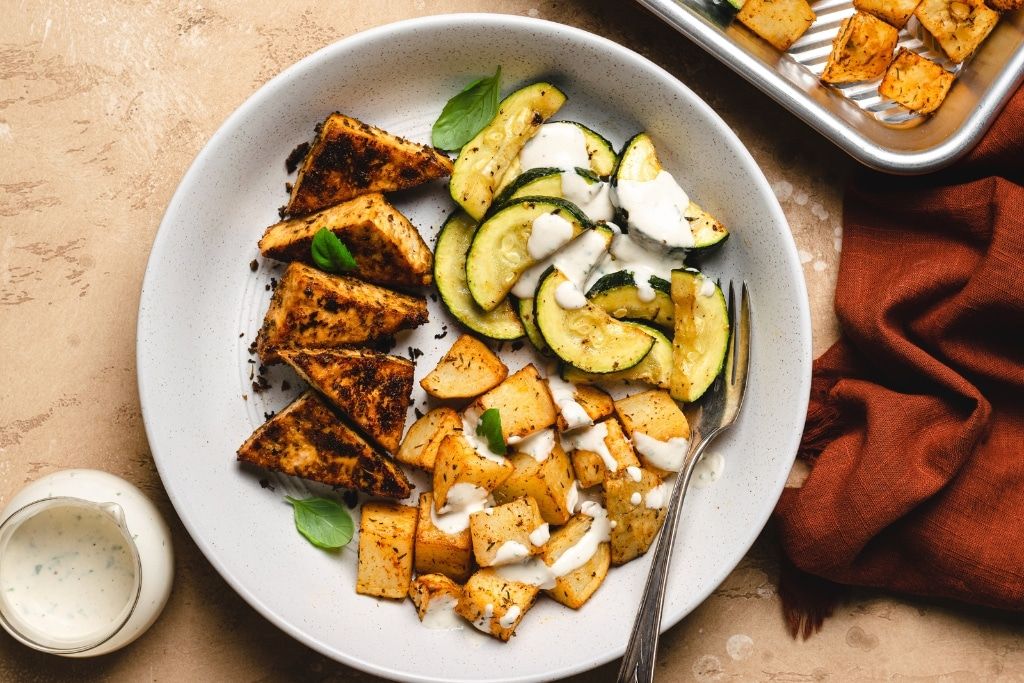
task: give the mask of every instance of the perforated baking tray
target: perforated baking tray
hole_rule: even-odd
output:
[[[851,0],[820,0],[810,3],[817,17],[810,29],[785,53],[781,53],[734,20],[735,10],[722,0],[637,0],[862,163],[885,172],[908,175],[928,173],[951,164],[975,145],[1024,78],[1024,10],[1006,14],[972,58],[960,65],[947,61],[929,33],[913,17],[899,35],[899,44],[932,59],[958,76],[948,96],[933,115],[923,117],[878,94],[879,80],[837,87],[821,84],[819,78],[842,20],[855,13]]]

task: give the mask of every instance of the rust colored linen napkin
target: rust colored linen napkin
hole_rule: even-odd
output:
[[[807,636],[819,627],[840,591],[836,584],[876,587],[913,595],[946,598],[1006,610],[1024,610],[1024,89],[1018,92],[979,146],[952,170],[916,180],[865,172],[849,186],[844,201],[844,236],[835,303],[843,337],[814,363],[811,398],[800,456],[812,464],[804,486],[785,490],[774,515],[785,555],[780,586],[783,608],[792,633]]]

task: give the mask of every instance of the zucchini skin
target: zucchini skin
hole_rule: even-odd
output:
[[[645,321],[623,320],[625,324],[634,325],[643,329],[655,339],[655,343],[651,350],[640,363],[629,369],[605,374],[595,374],[583,372],[567,364],[563,363],[560,369],[561,376],[566,382],[595,384],[624,381],[641,381],[662,389],[669,389],[671,380],[673,348],[672,342],[662,331]]]
[[[506,301],[491,311],[485,311],[478,307],[469,293],[466,281],[465,263],[473,233],[476,229],[475,222],[463,211],[455,211],[444,223],[438,235],[434,253],[433,276],[442,302],[451,315],[467,328],[483,336],[497,340],[514,340],[520,338],[526,333],[510,302]]]
[[[703,395],[721,372],[724,366],[731,333],[724,295],[717,284],[709,296],[699,293],[705,277],[699,271],[689,268],[672,270],[672,299],[675,306],[675,327],[673,339],[673,365],[670,392],[674,399],[685,402],[695,401]],[[698,348],[703,351],[694,354]]]
[[[671,298],[671,286],[669,282],[656,276],[651,276],[649,282],[655,293],[655,299],[649,302],[640,300],[633,275],[628,269],[608,274],[599,279],[585,295],[615,318],[641,320],[671,330],[674,324],[674,308]]]

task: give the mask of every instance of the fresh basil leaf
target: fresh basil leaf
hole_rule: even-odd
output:
[[[345,244],[330,230],[322,227],[314,236],[311,246],[311,253],[314,263],[322,270],[334,273],[342,273],[356,268],[358,264]]]
[[[440,149],[452,151],[459,149],[467,143],[489,123],[493,120],[498,110],[501,67],[499,66],[493,76],[482,78],[471,83],[447,102],[432,129],[432,144]]]
[[[348,512],[334,500],[316,497],[301,499],[285,496],[286,501],[293,506],[295,525],[297,530],[315,546],[325,549],[335,549],[343,547],[351,541],[354,531],[354,523]]]
[[[502,434],[501,420],[499,411],[495,407],[484,411],[477,426],[476,431],[477,435],[482,436],[488,440],[488,447],[494,454],[505,455],[507,451],[507,447]]]

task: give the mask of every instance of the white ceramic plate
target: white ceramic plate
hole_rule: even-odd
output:
[[[545,599],[526,615],[513,641],[505,645],[471,630],[444,632],[420,628],[411,605],[355,595],[355,551],[331,554],[317,550],[296,533],[283,494],[322,493],[317,486],[239,466],[234,452],[269,411],[279,409],[298,389],[284,369],[272,371],[273,391],[252,393],[248,347],[266,307],[269,279],[279,272],[269,260],[250,272],[258,239],[286,199],[284,159],[327,113],[338,110],[417,141],[428,141],[430,128],[446,99],[471,79],[503,66],[503,92],[536,79],[550,79],[570,96],[556,118],[582,121],[619,145],[640,129],[652,133],[664,163],[700,203],[731,227],[732,237],[706,270],[715,276],[747,280],[755,310],[748,394],[738,423],[713,447],[726,458],[724,474],[713,485],[691,491],[686,503],[665,608],[666,629],[699,604],[738,563],[768,519],[792,463],[804,419],[810,374],[810,328],[805,284],[788,226],[767,182],[739,140],[708,106],[667,72],[624,47],[579,30],[538,20],[498,15],[449,15],[409,21],[373,29],[329,46],[294,65],[258,91],[229,118],[194,161],[169,205],[153,247],[142,291],[138,328],[139,389],[148,436],[161,477],[182,521],[211,563],[251,605],[289,634],[330,657],[375,674],[410,681],[550,680],[600,665],[622,654],[649,562],[644,558],[614,570],[590,602],[576,613]],[[416,379],[424,375],[453,340],[458,328],[436,302],[430,302],[431,323],[400,338],[395,354],[422,349]],[[431,242],[452,205],[442,183],[392,197]],[[512,369],[528,361],[526,350],[507,355]],[[424,396],[417,386],[414,403],[422,409]],[[290,392],[279,390],[285,377],[294,385]]]

